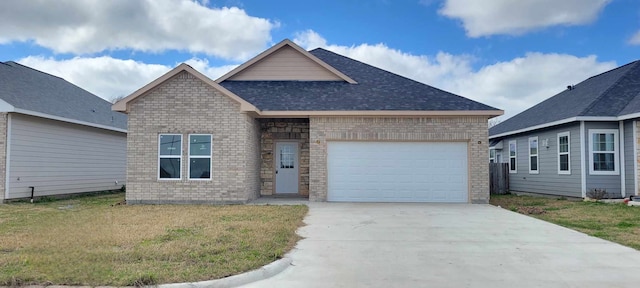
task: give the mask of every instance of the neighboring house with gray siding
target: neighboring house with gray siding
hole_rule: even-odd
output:
[[[488,148],[487,119],[503,114],[500,110],[322,49],[306,51],[289,40],[284,40],[216,80],[210,79],[186,64],[181,65],[115,104],[112,109],[128,113],[128,134],[127,203],[243,203],[262,196],[281,195],[308,197],[312,201],[406,202],[443,202],[488,203],[489,187],[485,153]]]
[[[119,189],[125,184],[126,160],[126,115],[111,111],[110,103],[60,78],[14,62],[0,62],[0,173],[3,177],[0,181],[1,199],[6,200],[31,197],[32,186],[35,197]]]
[[[636,61],[589,78],[574,86],[568,86],[566,90],[489,129],[490,148],[489,153],[491,162],[509,163],[510,181],[510,189],[514,191],[574,197],[585,197],[593,189],[606,189],[610,198],[620,198],[638,194],[638,148],[638,127],[640,118],[640,61]]]

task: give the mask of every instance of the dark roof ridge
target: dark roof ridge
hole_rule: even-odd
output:
[[[630,71],[628,71],[620,77],[610,86],[587,106],[583,111],[581,111],[579,115],[584,115],[599,103],[600,100],[608,96],[611,90],[615,89],[620,82],[628,77],[629,72],[640,64],[640,60],[636,60],[636,61],[623,65],[619,67],[599,74],[591,77],[584,81],[583,82],[595,77],[600,76],[626,66],[633,65],[633,67],[630,67]],[[627,102],[628,103],[634,98],[630,98]],[[623,110],[619,110],[618,113]]]
[[[623,68],[627,66],[633,65],[639,63],[640,63],[640,60],[637,60],[630,62],[618,67],[612,69],[592,76],[580,82],[581,83],[593,78],[595,78],[605,74],[611,73],[615,71]]]
[[[61,79],[66,81],[64,78],[48,73],[31,67],[24,65],[14,61],[8,61],[3,64],[5,64],[12,67],[14,67],[6,63],[9,63],[21,66],[29,69],[46,75],[49,76]]]

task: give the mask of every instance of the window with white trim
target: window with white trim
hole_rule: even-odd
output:
[[[538,146],[539,148],[538,141],[538,137],[531,137],[528,139],[529,147],[529,173],[532,174],[538,174],[539,172],[539,163],[538,150],[539,152]]]
[[[496,150],[492,148],[490,148],[489,153],[489,162],[491,163],[495,163]]]
[[[619,175],[618,150],[618,130],[612,129],[589,129],[589,135],[590,143],[589,147],[590,169],[589,167],[590,174],[599,175]]]
[[[189,134],[189,180],[210,180],[211,178],[212,163],[211,159],[212,151],[212,136],[208,134]]]
[[[557,134],[558,151],[557,150],[558,156],[558,174],[571,174],[570,163],[570,132],[563,132]]]
[[[177,180],[181,179],[182,147],[182,135],[178,134],[160,134],[158,144],[159,148],[158,159],[158,179],[165,180]]]
[[[516,140],[511,140],[513,141],[509,141],[509,172],[512,173],[517,173],[517,149]]]

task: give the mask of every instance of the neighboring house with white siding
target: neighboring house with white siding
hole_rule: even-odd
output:
[[[0,62],[0,176],[1,199],[6,200],[31,197],[32,187],[35,197],[119,189],[125,184],[126,164],[126,115],[112,111],[110,103],[60,78],[14,62]]]
[[[639,194],[638,179],[640,172],[638,168],[638,149],[640,117],[640,61],[636,61],[589,78],[574,86],[568,86],[566,90],[489,129],[490,149],[490,162],[509,163],[510,181],[510,191],[523,192],[585,198],[592,189],[606,189],[610,198],[620,198]]]

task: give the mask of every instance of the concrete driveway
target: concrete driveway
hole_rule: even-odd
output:
[[[629,248],[499,208],[488,205],[446,204],[402,204],[310,203],[310,212],[305,221],[307,225],[297,232],[304,237],[291,254],[292,266],[276,276],[242,287],[638,287],[640,283],[640,252]]]

